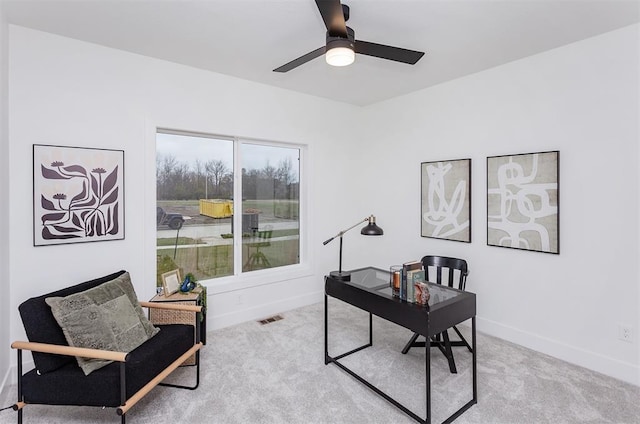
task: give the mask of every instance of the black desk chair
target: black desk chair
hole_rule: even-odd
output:
[[[461,290],[465,290],[466,280],[469,273],[466,261],[462,259],[436,256],[425,256],[421,259],[425,273],[425,279],[433,283],[433,279],[428,276],[434,267],[436,276],[435,281],[438,284],[442,284],[442,272],[443,268],[448,269],[447,286]],[[431,345],[438,347],[448,360],[451,373],[457,373],[451,346],[466,346],[469,351],[472,352],[472,348],[455,325],[452,329],[456,332],[460,339],[451,341],[447,330],[431,338]],[[425,341],[417,341],[419,334],[415,333],[402,350],[403,355],[407,353],[411,347],[425,347]],[[455,275],[457,274],[457,287],[454,287]]]

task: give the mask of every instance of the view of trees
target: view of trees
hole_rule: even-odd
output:
[[[211,160],[204,162],[197,160],[191,164],[181,162],[171,155],[158,155],[156,162],[157,200],[228,199],[233,198],[233,173],[226,163],[220,160]],[[298,170],[294,168],[290,158],[279,162],[277,169],[267,162],[263,169],[242,169],[243,199],[299,199]]]

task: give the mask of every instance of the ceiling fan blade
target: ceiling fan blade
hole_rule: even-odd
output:
[[[316,0],[316,4],[322,17],[328,31],[331,36],[339,36],[347,39],[347,32],[343,9],[340,0]]]
[[[356,40],[355,45],[355,52],[357,53],[395,61],[414,65],[425,53],[417,51],[385,45],[364,41]]]
[[[293,60],[292,61],[273,70],[275,72],[280,72],[282,73],[287,72],[299,66],[320,56],[324,54],[326,50],[326,46],[323,46],[298,58]]]

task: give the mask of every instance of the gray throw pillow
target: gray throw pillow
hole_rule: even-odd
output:
[[[149,339],[160,331],[149,320],[140,305],[132,284],[129,273],[127,271],[122,275],[91,290],[95,290],[101,288],[107,293],[107,297],[114,298],[122,294],[126,294],[134,308],[138,314],[140,321],[144,328]]]
[[[69,345],[76,347],[82,347],[124,352],[130,352],[160,331],[152,325],[144,315],[135,295],[127,272],[118,278],[83,292],[76,293],[65,297],[53,297],[45,299],[62,330]],[[86,375],[108,364],[112,361],[77,357],[77,362]],[[135,300],[137,309],[132,302],[131,298]],[[144,318],[145,323],[141,320],[140,315]]]

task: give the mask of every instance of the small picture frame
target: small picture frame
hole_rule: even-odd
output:
[[[163,287],[163,296],[169,296],[174,293],[175,293],[179,290],[181,281],[180,278],[179,270],[178,269],[164,273],[161,275]]]

